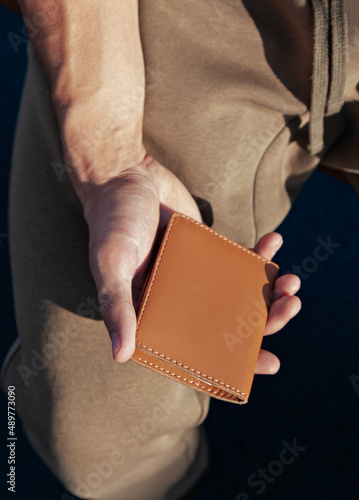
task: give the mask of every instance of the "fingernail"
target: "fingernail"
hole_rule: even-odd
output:
[[[281,247],[283,243],[283,238],[279,240],[278,240],[274,246],[272,252],[272,256],[274,256],[274,255]]]
[[[278,240],[275,246],[276,251],[277,250],[282,246],[283,242],[283,238],[279,239],[281,240]]]
[[[118,352],[120,348],[121,343],[119,334],[116,332],[112,332],[110,335],[112,343],[113,358],[115,359]]]

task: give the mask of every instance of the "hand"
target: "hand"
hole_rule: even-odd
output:
[[[133,354],[135,347],[136,316],[135,311],[147,273],[153,245],[157,232],[167,224],[173,212],[178,211],[202,222],[200,212],[194,199],[177,177],[152,158],[146,155],[142,163],[125,170],[105,183],[83,190],[91,194],[84,203],[84,213],[89,229],[89,263],[97,288],[101,314],[106,327],[112,339],[114,359],[119,362],[127,361]]]
[[[293,274],[287,274],[278,278],[275,282],[272,300],[264,333],[264,335],[270,335],[276,333],[286,325],[301,309],[301,302],[299,298],[294,295],[299,289],[301,284],[298,276]],[[273,232],[265,235],[260,239],[253,250],[264,258],[271,260],[283,243],[282,236],[278,233]],[[279,359],[273,354],[265,350],[261,349],[259,355],[255,372],[257,374],[274,374],[279,370],[280,364]]]
[[[200,212],[192,196],[177,177],[151,157],[146,155],[142,163],[123,171],[109,181],[91,190],[91,197],[84,205],[84,212],[89,228],[89,253],[90,267],[97,286],[101,315],[112,339],[114,360],[125,363],[132,356],[135,346],[136,317],[135,312],[141,290],[145,280],[157,231],[165,226],[175,210],[202,222]],[[293,275],[286,275],[276,281],[275,290],[280,294],[270,308],[265,334],[274,333],[284,326],[300,309],[300,300],[295,297],[281,297],[294,293],[299,287],[299,278]],[[277,249],[276,244],[282,238],[277,233],[271,233],[261,238],[254,250],[262,256],[271,259]],[[257,373],[275,373],[279,367],[279,360],[272,354],[262,350],[258,360]]]

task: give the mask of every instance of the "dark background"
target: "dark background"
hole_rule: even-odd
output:
[[[290,213],[278,230],[284,236],[284,245],[275,258],[282,271],[293,271],[293,265],[313,267],[303,280],[299,295],[303,304],[302,311],[280,333],[265,340],[265,346],[277,354],[283,364],[276,376],[256,376],[249,404],[242,407],[212,399],[210,411],[205,423],[209,443],[210,461],[208,469],[190,498],[204,500],[287,499],[359,499],[358,463],[359,459],[359,364],[358,359],[359,337],[358,249],[359,241],[359,200],[353,189],[317,170],[310,178],[296,200]],[[9,171],[14,130],[27,59],[25,42],[20,44],[16,54],[8,38],[10,32],[24,37],[22,21],[18,16],[0,7],[0,204],[0,288],[1,362],[16,335],[9,266],[7,211]],[[0,390],[1,448],[0,452],[1,488],[0,497],[33,500],[60,499],[65,491],[32,449],[21,429],[21,421],[17,421],[16,495],[8,495],[5,475],[8,471],[6,441],[6,397]],[[328,237],[340,246],[323,262],[309,263],[321,238],[326,241]],[[292,462],[281,467],[277,462],[286,442],[292,444],[294,439],[302,449]],[[269,480],[262,489],[256,476],[260,468],[269,470]],[[251,475],[255,484],[251,486],[247,481]],[[289,451],[284,457],[290,459]],[[245,491],[248,496],[238,494]]]

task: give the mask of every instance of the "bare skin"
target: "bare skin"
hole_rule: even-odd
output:
[[[84,216],[89,228],[89,262],[97,287],[101,314],[113,343],[114,359],[119,363],[128,361],[134,352],[136,322],[135,307],[145,278],[151,250],[158,228],[165,225],[173,211],[181,212],[201,221],[201,216],[195,201],[187,189],[168,169],[146,154],[142,141],[142,126],[145,89],[144,65],[138,23],[138,0],[107,0],[103,3],[92,0],[50,0],[21,0],[19,4],[30,32],[30,37],[49,83],[52,100],[59,126],[69,178],[84,209]],[[295,295],[301,284],[296,275],[286,275],[276,279],[275,290],[264,335],[276,334],[300,311],[301,303]],[[283,242],[279,233],[268,233],[257,242],[254,251],[271,260]],[[279,360],[274,354],[261,350],[255,373],[274,374],[279,368]]]

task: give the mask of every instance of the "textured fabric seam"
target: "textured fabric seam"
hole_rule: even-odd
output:
[[[255,245],[258,237],[258,230],[256,216],[256,188],[258,175],[266,155],[271,148],[284,131],[287,129],[289,124],[297,118],[297,115],[287,121],[275,135],[267,146],[262,155],[258,163],[254,178],[252,197],[252,214],[255,230]]]

